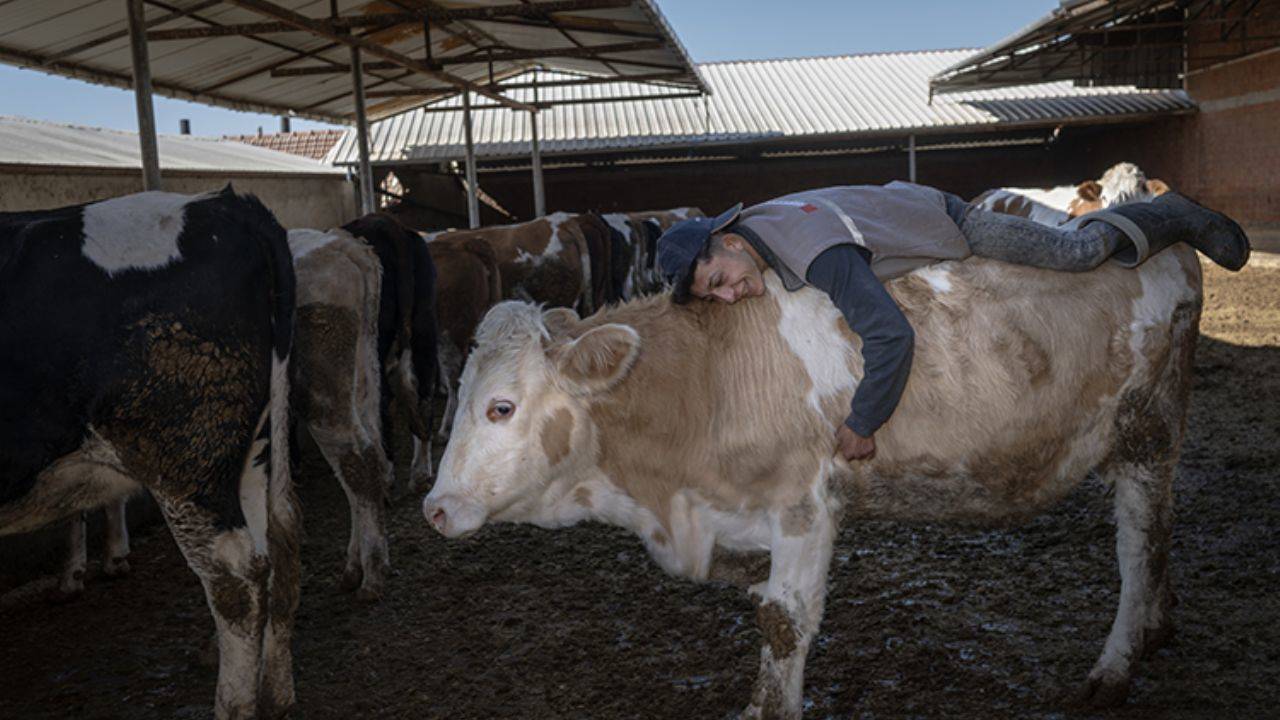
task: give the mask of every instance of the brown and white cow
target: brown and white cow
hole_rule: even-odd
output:
[[[448,436],[456,406],[456,391],[466,355],[471,345],[476,328],[490,308],[502,300],[501,274],[490,244],[479,237],[447,238],[438,237],[426,244],[437,270],[437,303],[440,339],[438,352],[440,377],[448,398],[440,431],[441,439]]]
[[[1061,225],[1073,219],[1101,209],[1134,202],[1148,201],[1170,190],[1162,180],[1147,178],[1141,169],[1131,163],[1118,163],[1107,170],[1100,180],[1089,180],[1074,186],[1060,186],[1048,189],[1028,188],[1002,188],[989,190],[974,198],[972,203],[985,210],[1024,217],[1046,225]]]
[[[377,351],[379,301],[382,291],[382,272],[372,247],[345,231],[290,230],[289,241],[298,280],[297,331],[295,337],[295,365],[297,369],[292,403],[300,423],[309,433],[347,495],[352,525],[341,587],[357,591],[361,600],[379,598],[389,560],[384,518],[384,504],[392,481],[392,469],[384,445],[380,403],[383,382]]]
[[[436,233],[429,236],[429,243],[440,239],[459,240],[466,238],[480,238],[489,243],[498,261],[504,297],[522,299],[557,307],[577,307],[586,313],[594,310],[591,258],[587,243],[575,215],[565,212],[557,212],[525,223]]]
[[[581,322],[567,312],[511,302],[494,307],[482,324],[464,373],[453,434],[423,514],[446,537],[464,537],[488,522],[527,522],[551,528],[594,519],[633,530],[665,571],[696,580],[741,576],[731,552],[769,551],[769,575],[751,587],[764,640],[760,672],[746,717],[800,717],[805,659],[823,612],[829,561],[841,517],[996,525],[1025,520],[1059,501],[1094,468],[1114,488],[1121,587],[1119,609],[1101,656],[1089,674],[1081,699],[1102,705],[1124,699],[1137,659],[1168,636],[1171,598],[1168,573],[1173,470],[1183,435],[1201,300],[1200,266],[1192,249],[1179,245],[1132,271],[1108,265],[1086,274],[1058,273],[974,258],[924,268],[887,284],[916,331],[915,359],[904,396],[893,418],[880,431],[875,460],[851,465],[835,457],[834,432],[863,373],[859,341],[825,295],[810,289],[788,294],[769,271],[765,297],[728,306],[699,302],[677,307],[666,294],[610,308]]]

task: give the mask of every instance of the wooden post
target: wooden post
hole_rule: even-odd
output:
[[[356,115],[358,154],[358,176],[360,192],[360,208],[363,215],[377,211],[377,204],[370,162],[367,115],[366,114],[362,62],[359,48],[352,47],[350,51],[352,72],[353,94]]]
[[[531,152],[534,210],[535,217],[542,217],[546,215],[545,187],[543,177],[538,128],[538,121],[539,111],[535,110],[530,113],[531,129]],[[536,107],[538,101],[537,88],[537,75],[535,70],[533,82],[533,101]]]
[[[470,91],[464,89],[463,94],[466,170],[467,199],[469,227],[474,229],[480,227],[478,192],[476,174],[474,145],[473,141]]]
[[[148,191],[161,189],[161,179],[153,104],[151,80],[144,13],[143,0],[126,0],[132,61],[133,79],[143,175],[143,188]]]
[[[915,183],[917,179],[916,144],[916,139],[914,134],[909,136],[908,148],[909,162],[909,181]]]

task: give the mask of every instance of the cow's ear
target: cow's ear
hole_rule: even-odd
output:
[[[572,328],[581,321],[578,314],[570,308],[556,307],[545,310],[542,314],[542,320],[553,342],[567,336]]]
[[[624,378],[631,368],[640,351],[641,340],[637,332],[629,326],[618,324],[607,324],[592,329],[576,339],[558,344],[548,350],[547,355],[557,371],[558,383],[571,394],[584,395],[606,391]]]
[[[1077,196],[1082,199],[1088,202],[1094,202],[1100,200],[1102,195],[1102,186],[1096,181],[1091,180],[1080,183],[1077,187]]]
[[[1153,197],[1157,197],[1171,191],[1170,187],[1163,181],[1159,179],[1150,179],[1146,181],[1146,186],[1148,191]]]

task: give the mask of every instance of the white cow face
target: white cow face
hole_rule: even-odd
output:
[[[493,308],[477,330],[475,351],[470,355],[462,376],[452,435],[443,458],[435,486],[424,500],[424,515],[438,531],[449,537],[467,536],[488,521],[519,521],[554,526],[570,522],[555,510],[576,480],[593,463],[595,437],[586,408],[591,395],[607,390],[627,374],[639,351],[639,337],[632,328],[616,324],[602,325],[571,339],[568,329],[578,321],[571,311],[556,309],[544,314],[530,304],[506,301]]]

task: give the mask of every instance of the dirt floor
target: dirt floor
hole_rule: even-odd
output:
[[[1062,696],[1084,678],[1101,648],[1116,607],[1118,584],[1109,500],[1100,484],[1089,480],[1059,507],[1023,528],[997,532],[874,523],[846,527],[837,546],[827,613],[807,667],[807,717],[1276,718],[1280,702],[1280,349],[1280,256],[1270,255],[1234,276],[1209,266],[1189,435],[1178,470],[1172,572],[1178,597],[1176,642],[1142,664],[1127,706],[1098,716],[1066,711]],[[752,606],[738,590],[668,578],[647,558],[638,540],[596,524],[553,532],[514,526],[490,527],[468,541],[446,542],[428,529],[412,496],[391,510],[393,575],[384,602],[367,606],[335,590],[349,522],[345,500],[335,483],[310,463],[300,479],[306,531],[303,598],[295,638],[298,718],[731,718],[746,703],[756,674],[759,640]],[[71,604],[50,607],[33,590],[10,592],[0,606],[0,718],[200,718],[209,716],[216,674],[198,659],[213,626],[201,591],[162,525],[134,538],[133,576],[113,583],[94,575],[84,596]]]

